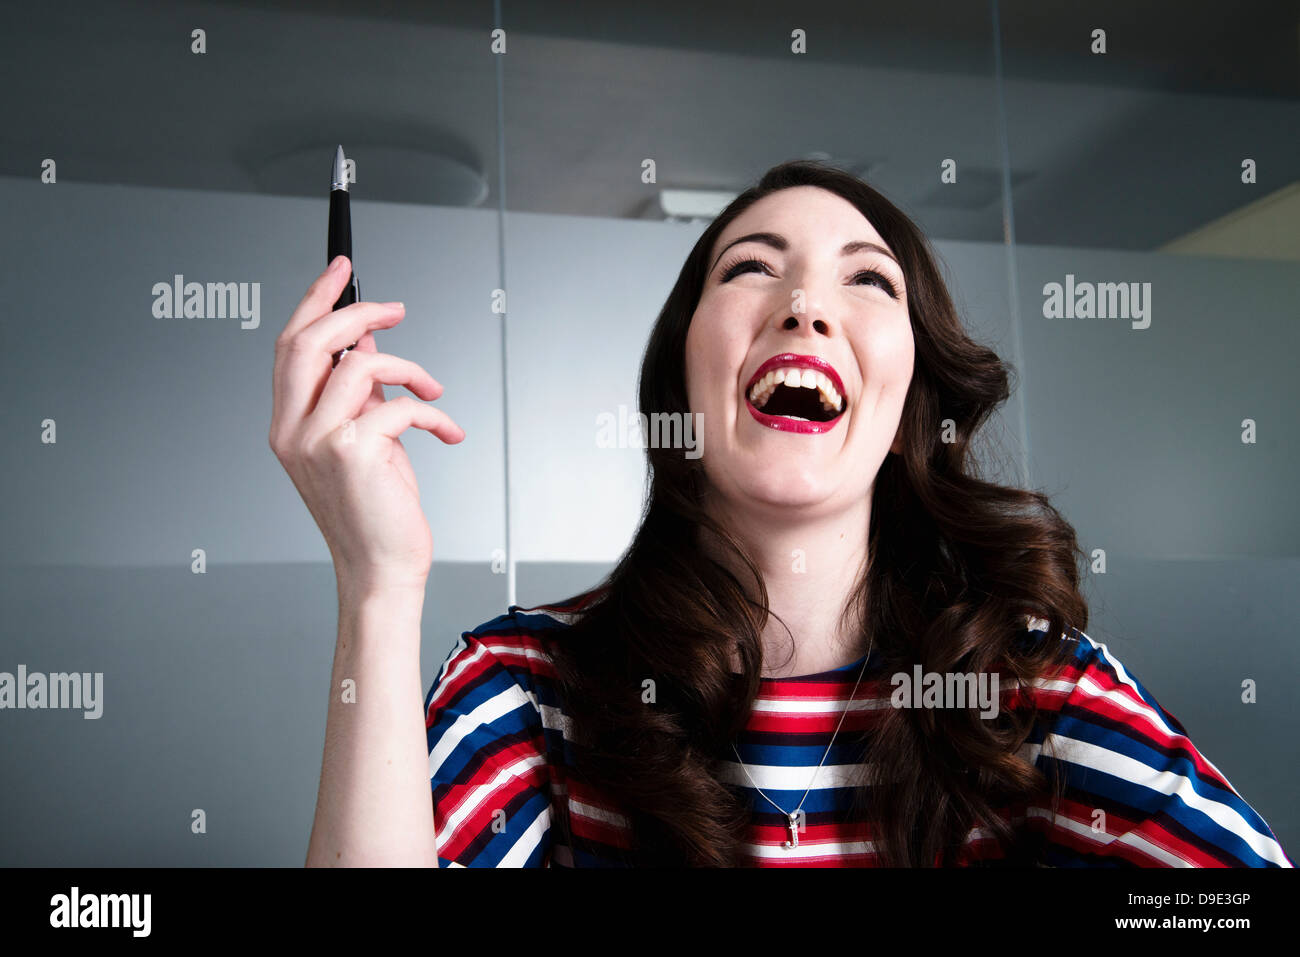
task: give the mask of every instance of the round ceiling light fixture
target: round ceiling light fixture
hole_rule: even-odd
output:
[[[372,145],[343,141],[342,145],[347,159],[355,162],[356,199],[461,207],[477,207],[486,200],[489,192],[488,180],[477,168],[462,160],[437,152],[412,148]],[[300,148],[267,159],[251,171],[259,190],[268,193],[318,197],[328,192],[332,164],[338,141]]]

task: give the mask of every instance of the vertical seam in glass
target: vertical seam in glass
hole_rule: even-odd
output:
[[[516,604],[516,573],[511,531],[511,494],[509,408],[508,344],[508,292],[505,307],[501,315],[500,330],[502,387],[503,454],[505,547],[505,562],[507,577],[507,606]],[[504,86],[503,79],[503,54],[494,54],[496,72],[498,197],[498,270],[499,288],[506,292],[506,264],[504,237],[504,215],[506,196],[505,173],[505,133],[503,111]],[[494,29],[502,29],[501,0],[494,0]]]
[[[995,78],[995,97],[997,106],[998,132],[1001,154],[1002,197],[1004,244],[1007,250],[1008,295],[1011,318],[1013,352],[1019,376],[1019,435],[1021,454],[1022,485],[1027,488],[1031,487],[1027,414],[1027,371],[1023,348],[1015,235],[1013,201],[1010,171],[1010,156],[1000,32],[1000,0],[991,0]]]

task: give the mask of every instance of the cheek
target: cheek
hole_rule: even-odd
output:
[[[693,318],[688,330],[685,347],[685,364],[684,377],[686,386],[688,407],[692,409],[698,409],[700,398],[699,384],[703,378],[701,366],[707,355],[701,343],[700,324],[697,318]]]
[[[686,339],[686,362],[685,377],[688,399],[691,409],[696,410],[722,401],[720,387],[734,378],[737,365],[744,355],[743,350],[736,356],[736,343],[727,337],[723,324],[714,321],[707,313],[697,313],[692,320]]]
[[[859,355],[863,357],[864,372],[870,381],[874,379],[880,388],[893,390],[907,385],[910,381],[914,360],[914,343],[910,324],[905,321],[877,329],[873,335],[859,345]]]

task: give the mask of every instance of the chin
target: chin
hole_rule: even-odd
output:
[[[826,476],[808,472],[779,470],[767,471],[761,477],[749,476],[736,490],[741,499],[761,502],[768,505],[795,508],[817,506],[830,498],[834,490],[826,481]]]

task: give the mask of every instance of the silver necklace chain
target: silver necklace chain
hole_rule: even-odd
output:
[[[798,846],[798,816],[804,802],[809,794],[843,724],[849,710],[854,702],[857,690],[865,673],[874,638],[869,642],[867,654],[839,722],[803,796],[794,811],[787,812],[774,801],[757,785],[742,759],[733,741],[732,748],[743,772],[758,793],[787,818],[787,827],[790,832],[790,839],[782,843],[788,849]]]

